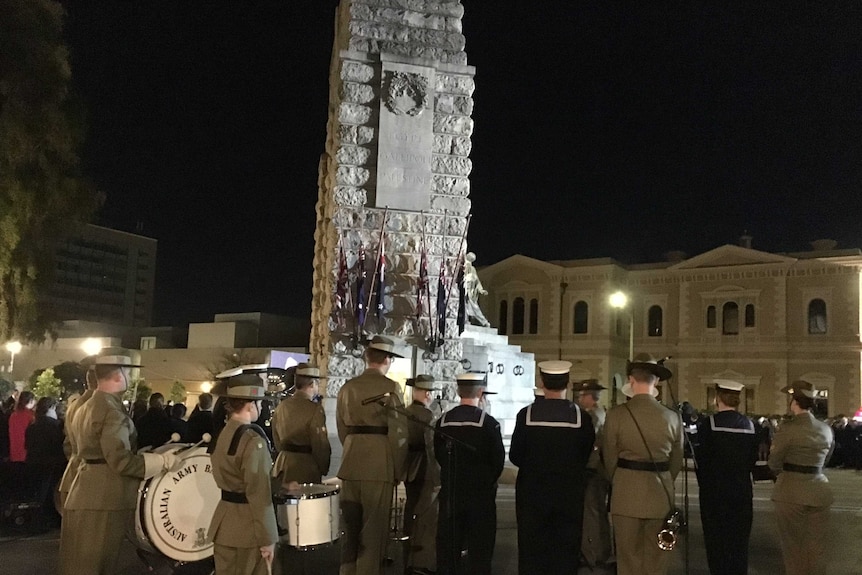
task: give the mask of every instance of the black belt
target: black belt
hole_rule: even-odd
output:
[[[424,444],[419,444],[417,445],[408,445],[408,451],[411,452],[424,452],[426,449]]]
[[[347,433],[350,434],[363,434],[386,435],[388,434],[388,426],[348,426]]]
[[[821,474],[821,466],[807,466],[794,464],[785,462],[783,465],[783,471],[789,471],[798,473],[809,474]]]
[[[102,458],[97,458],[99,459],[84,459],[85,463],[90,464],[105,464],[107,463],[106,459]]]
[[[248,500],[245,493],[233,492],[222,490],[221,493],[221,497],[222,501],[240,504],[247,504]]]
[[[643,471],[664,472],[669,471],[669,461],[663,461],[656,462],[648,461],[638,461],[619,458],[617,461],[617,466],[623,468],[632,470]]]
[[[282,451],[311,454],[312,450],[311,446],[307,445],[287,444],[283,446]]]

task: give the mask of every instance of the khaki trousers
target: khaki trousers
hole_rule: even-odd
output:
[[[829,536],[829,507],[815,507],[783,502],[774,502],[780,542],[787,575],[820,575],[828,572],[826,566],[826,542]]]
[[[340,575],[380,575],[383,571],[383,560],[389,536],[390,522],[390,514],[394,485],[390,482],[349,480],[343,479],[340,495],[344,533],[342,545]]]
[[[670,552],[661,550],[657,543],[657,535],[664,525],[664,519],[643,519],[617,515],[613,515],[614,538],[616,546],[618,575],[665,575],[668,567]]]
[[[261,555],[259,547],[253,548],[236,548],[218,544],[213,544],[216,573],[219,575],[267,575],[268,571],[266,562]]]
[[[134,510],[89,510],[65,509],[61,526],[60,553],[60,575],[116,575],[118,571],[117,566],[121,545],[132,524]]]
[[[438,506],[437,495],[433,486],[424,482],[408,483],[406,487],[407,497],[407,503],[405,507],[405,533],[411,537],[407,543],[409,548],[406,565],[416,568],[423,568],[436,572],[436,544],[438,513]]]

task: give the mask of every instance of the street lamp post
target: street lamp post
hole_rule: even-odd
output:
[[[11,355],[9,370],[10,375],[14,371],[14,363],[15,355],[19,353],[22,349],[22,344],[18,341],[10,341],[5,344],[5,348]]]
[[[632,307],[629,303],[627,295],[621,291],[616,291],[609,298],[609,302],[610,306],[618,310],[627,310],[629,318],[629,342],[628,359],[630,363],[633,359],[634,353],[633,332],[633,312]],[[614,385],[612,395],[612,403],[616,405],[617,388]]]

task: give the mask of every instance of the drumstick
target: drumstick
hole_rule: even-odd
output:
[[[177,450],[178,459],[184,458],[180,454],[194,449],[200,446],[205,443],[209,443],[212,438],[211,434],[207,433],[203,433],[202,440],[192,445]]]

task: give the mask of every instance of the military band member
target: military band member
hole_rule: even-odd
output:
[[[340,575],[372,575],[381,573],[390,524],[390,512],[395,485],[402,472],[407,453],[407,433],[403,415],[380,404],[381,401],[394,408],[404,408],[399,384],[386,376],[395,358],[403,357],[395,351],[394,340],[380,335],[374,337],[364,352],[367,369],[360,375],[346,382],[337,395],[336,420],[339,438],[343,446],[342,463],[337,476],[343,481],[340,497],[344,527]]]
[[[61,528],[60,557],[61,573],[65,575],[77,575],[81,573],[116,575],[119,551],[133,517],[140,480],[172,468],[177,457],[172,453],[157,454],[153,453],[136,454],[136,434],[134,426],[123,406],[121,397],[128,387],[131,367],[137,367],[129,355],[101,355],[96,358],[94,368],[98,386],[91,398],[78,409],[74,416],[75,439],[81,462],[77,476],[70,487]]]
[[[437,555],[438,573],[442,575],[487,575],[491,573],[491,564],[496,538],[496,502],[497,482],[503,470],[505,455],[499,422],[478,406],[486,390],[488,376],[484,373],[465,373],[457,376],[457,392],[461,399],[460,404],[443,415],[436,424],[438,431],[472,447],[468,448],[456,442],[449,442],[440,432],[435,435],[435,457],[441,466],[441,490],[439,496],[439,513],[437,535]]]
[[[772,496],[775,505],[776,517],[786,573],[790,575],[810,575],[827,573],[826,562],[826,548],[829,529],[829,509],[833,501],[833,493],[822,470],[829,457],[834,446],[833,434],[829,426],[815,418],[812,412],[817,391],[809,381],[796,381],[781,390],[791,395],[790,408],[793,418],[780,426],[774,436],[769,455],[768,465],[778,476]]]
[[[611,556],[611,545],[610,526],[607,507],[610,486],[600,454],[603,427],[606,419],[606,410],[600,403],[601,391],[607,389],[594,378],[574,383],[573,392],[579,405],[583,411],[590,415],[596,436],[595,446],[589,458],[586,471],[587,477],[584,501],[584,516],[581,549],[582,557],[588,566],[593,567],[606,563]]]
[[[604,428],[602,455],[612,484],[611,509],[617,558],[617,571],[619,575],[664,575],[667,570],[669,554],[657,546],[657,536],[664,526],[664,521],[670,512],[674,497],[674,480],[683,466],[683,447],[682,424],[679,415],[655,400],[655,384],[672,376],[670,371],[647,355],[639,355],[628,365],[628,384],[633,395],[627,403],[615,407],[608,411]]]
[[[314,400],[318,392],[318,383],[320,379],[319,367],[305,363],[301,363],[296,366],[294,378],[296,392],[292,396],[282,401],[274,412],[272,419],[272,427],[275,447],[278,453],[272,475],[281,479],[282,487],[287,489],[292,482],[305,483],[319,483],[328,472],[330,464],[331,448],[328,437],[323,406]]]
[[[757,460],[758,441],[753,422],[736,410],[740,402],[740,394],[744,387],[740,382],[719,379],[715,385],[715,405],[717,412],[698,421],[697,435],[698,443],[694,452],[699,489],[701,518],[709,567],[711,575],[746,575],[748,571],[748,548],[753,516],[752,501],[753,493],[751,472]]]
[[[413,419],[408,419],[408,448],[409,452],[406,464],[404,481],[407,499],[404,511],[404,523],[405,535],[409,536],[409,550],[406,562],[408,574],[423,575],[436,572],[436,535],[438,515],[438,504],[437,497],[440,486],[440,475],[439,466],[434,456],[434,430],[431,426],[434,416],[430,408],[433,400],[433,392],[440,389],[431,375],[418,375],[406,383],[412,390],[412,403],[406,408]]]
[[[87,388],[75,401],[70,400],[66,413],[63,426],[65,435],[64,442],[64,451],[68,459],[67,465],[59,484],[58,489],[60,501],[60,511],[62,515],[69,491],[78,471],[81,460],[78,454],[78,449],[74,426],[74,417],[78,409],[86,403],[94,394],[98,384],[95,373],[92,369],[97,356],[87,356],[79,364],[85,372]]]
[[[221,491],[221,498],[216,507],[207,535],[213,542],[216,573],[243,575],[263,575],[268,573],[273,560],[275,544],[278,537],[270,480],[272,462],[267,438],[262,429],[252,423],[260,417],[262,401],[266,401],[264,382],[258,373],[242,373],[227,379],[226,404],[229,417],[219,436],[211,457],[213,477]]]
[[[565,398],[572,363],[567,361],[546,361],[538,364],[546,398],[520,410],[512,437],[509,458],[518,468],[516,487],[516,511],[518,531],[519,574],[571,574],[579,563],[587,463],[595,444],[595,433],[590,417],[575,404]]]

